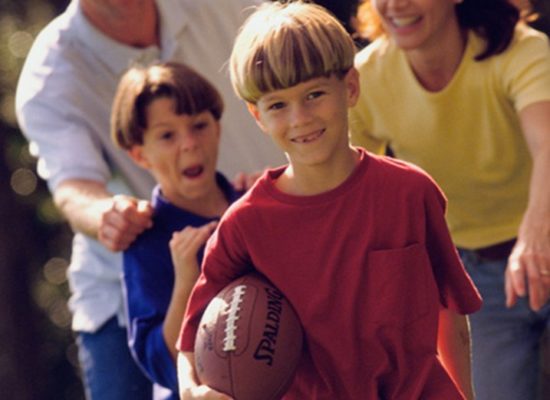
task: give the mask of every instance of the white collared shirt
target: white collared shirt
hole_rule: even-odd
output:
[[[237,30],[246,15],[242,10],[247,6],[258,4],[259,0],[158,0],[161,31],[161,49],[156,46],[142,49],[126,46],[112,40],[93,27],[82,14],[77,0],[73,0],[66,11],[48,25],[38,36],[27,58],[19,80],[16,98],[17,115],[22,131],[37,149],[39,175],[46,180],[52,192],[62,181],[69,179],[88,179],[107,183],[112,193],[130,193],[145,199],[149,198],[154,182],[149,173],[134,164],[125,153],[112,144],[109,129],[110,107],[119,79],[128,67],[135,63],[146,64],[156,60],[171,60],[185,62],[208,78],[221,91],[226,106],[222,123],[222,136],[218,166],[230,179],[239,171],[251,172],[269,165],[274,166],[285,162],[283,155],[257,128],[242,102],[237,100],[232,90],[226,65]],[[73,317],[73,330],[93,332],[112,316],[117,315],[122,325],[124,317],[120,277],[122,260],[121,253],[112,253],[90,237],[77,233],[74,238],[71,261],[68,275],[72,294],[69,304]]]

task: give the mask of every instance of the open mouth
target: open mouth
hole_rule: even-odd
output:
[[[295,138],[291,139],[292,142],[299,143],[308,143],[312,142],[316,140],[323,135],[324,131],[324,128],[323,130],[319,130],[309,134]]]
[[[393,25],[399,28],[409,26],[414,24],[420,21],[421,17],[419,16],[410,16],[412,17],[407,17],[391,18],[391,21]]]
[[[186,177],[191,179],[199,177],[203,173],[204,169],[205,168],[201,165],[195,165],[184,169],[182,173]]]

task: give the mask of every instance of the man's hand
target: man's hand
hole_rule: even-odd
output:
[[[97,239],[105,246],[112,251],[121,251],[127,248],[141,232],[152,226],[152,208],[148,202],[124,195],[114,195],[108,191],[106,185],[102,182],[83,179],[71,179],[60,183],[54,192],[54,200],[57,207],[67,219],[73,230]]]
[[[141,233],[152,226],[152,208],[148,201],[138,199],[124,195],[115,195],[110,200],[110,206],[101,214],[100,225],[98,231],[98,240],[105,246],[112,251],[125,251],[129,246],[137,237]]]

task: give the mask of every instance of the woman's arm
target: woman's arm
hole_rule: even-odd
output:
[[[548,300],[550,296],[550,185],[548,179],[550,172],[550,101],[545,101],[532,104],[526,107],[519,114],[523,132],[533,160],[533,167],[530,184],[528,205],[520,226],[517,242],[508,261],[505,286],[508,306],[513,306],[518,296],[529,294],[530,305],[533,310],[539,310]]]

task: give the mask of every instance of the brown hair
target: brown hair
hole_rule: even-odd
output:
[[[188,66],[173,62],[154,64],[148,68],[140,67],[133,67],[124,74],[119,83],[113,104],[111,116],[111,135],[114,142],[120,147],[129,150],[133,145],[143,144],[143,135],[147,127],[146,114],[147,107],[156,99],[165,97],[175,99],[175,113],[193,115],[209,110],[217,121],[221,118],[223,111],[223,102],[221,96],[214,86],[201,75]]]
[[[485,48],[474,58],[479,61],[504,52],[510,44],[512,40],[516,24],[527,17],[529,13],[520,15],[520,11],[508,0],[464,0],[454,6],[460,28],[471,29],[485,40]],[[365,0],[359,7],[357,17],[359,22],[358,31],[363,35],[372,40],[385,34],[381,21],[370,0]]]

